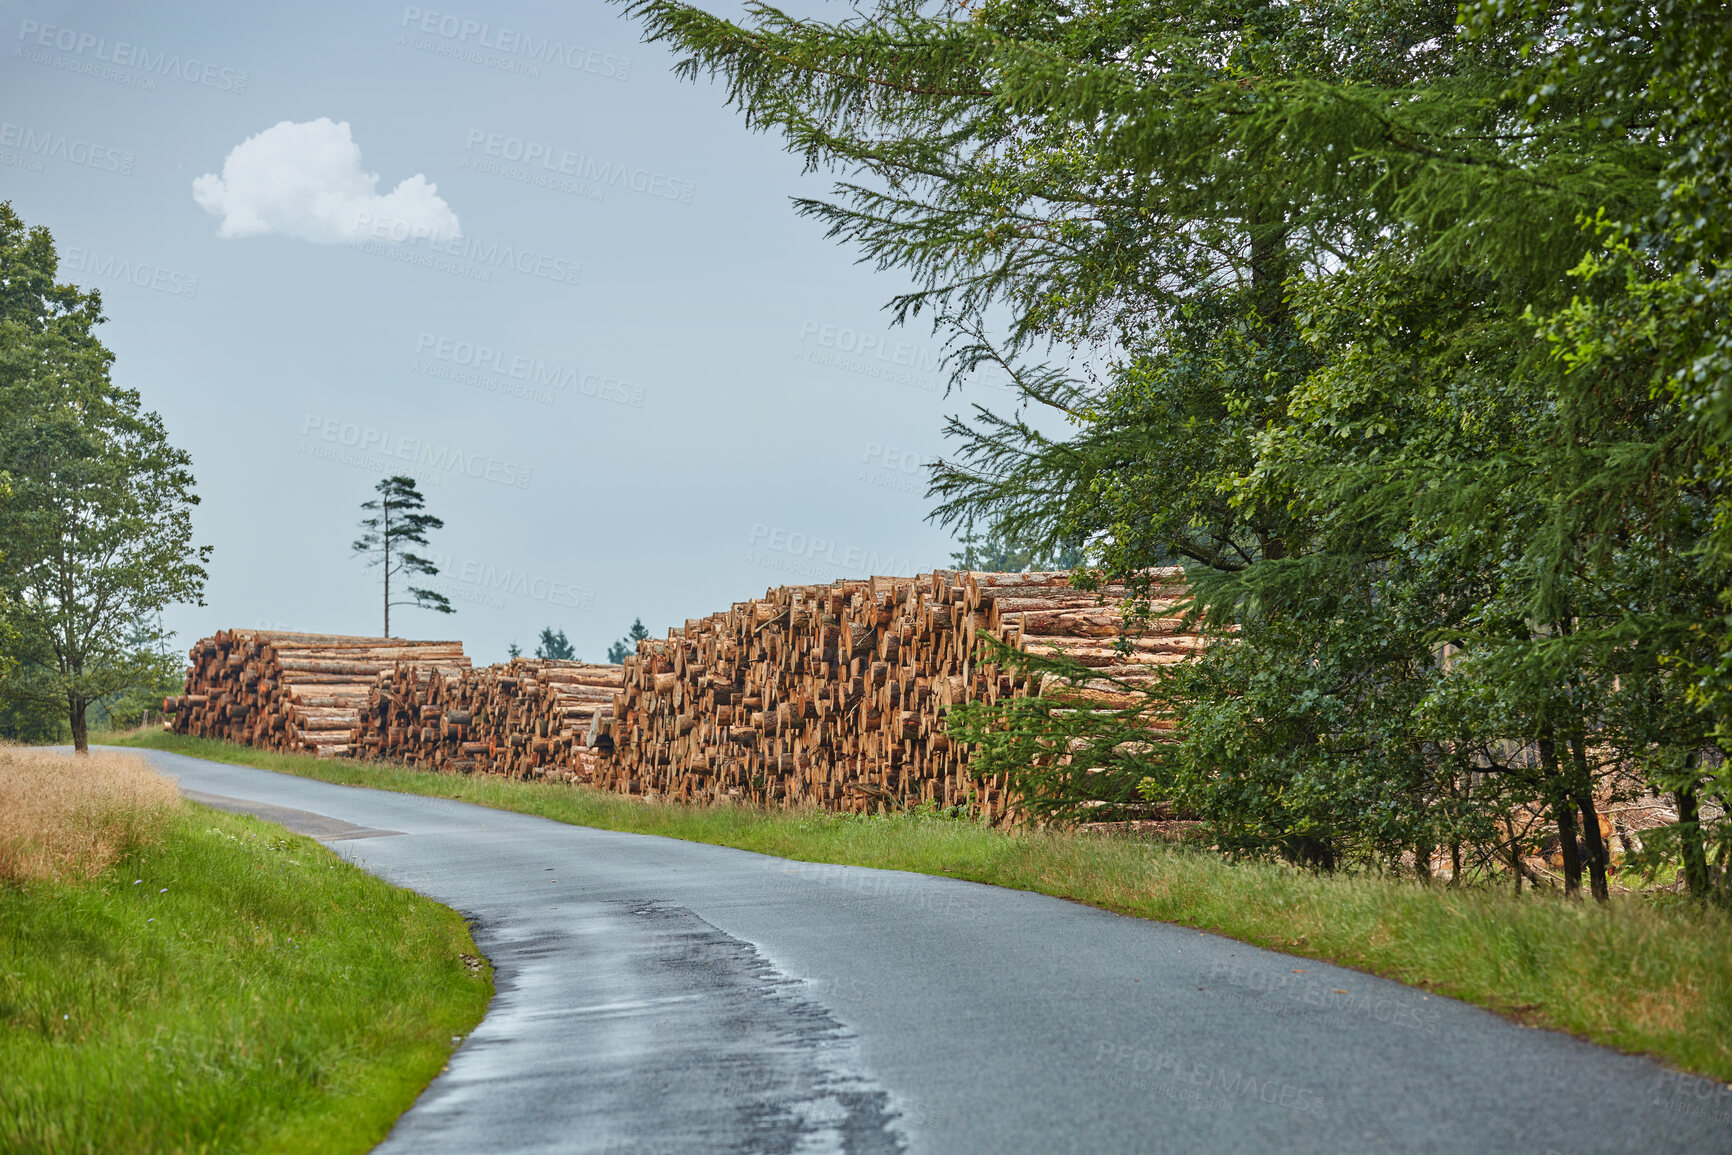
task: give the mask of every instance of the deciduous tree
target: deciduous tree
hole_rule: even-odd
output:
[[[176,663],[167,655],[159,611],[176,602],[200,603],[209,548],[194,545],[190,510],[197,502],[189,456],[171,444],[160,416],[143,408],[140,395],[111,380],[113,357],[93,332],[103,319],[99,293],[56,282],[57,259],[47,230],[27,230],[8,205],[0,205],[0,465],[7,487],[0,509],[0,545],[8,655],[15,662],[4,684],[8,697],[63,710],[77,751],[87,752],[89,703],[133,686],[158,683]]]

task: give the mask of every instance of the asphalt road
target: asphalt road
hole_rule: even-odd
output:
[[[935,1155],[1117,1152],[1522,1153],[1732,1152],[1732,1090],[1554,1033],[1522,1028],[1473,1007],[1380,980],[1173,926],[1132,919],[1042,896],[905,873],[799,863],[720,847],[588,829],[446,801],[338,786],[150,751],[146,754],[184,787],[326,839],[337,854],[471,916],[477,941],[496,967],[498,995],[488,1015],[378,1150],[389,1152],[568,1152],[646,1155],[709,1153],[929,1152]]]

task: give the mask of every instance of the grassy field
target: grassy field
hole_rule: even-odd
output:
[[[377,1143],[483,1015],[492,993],[491,975],[458,914],[341,862],[326,847],[267,823],[180,802],[166,780],[142,781],[132,755],[96,756],[58,777],[65,756],[0,748],[0,1149],[9,1152],[360,1152]]]
[[[440,775],[384,765],[279,754],[154,731],[123,739],[134,744],[349,784],[449,798],[583,825],[726,845],[798,859],[923,872],[1045,893],[1132,915],[1195,927],[1278,950],[1349,966],[1484,1006],[1533,1025],[1554,1027],[1625,1051],[1649,1053],[1681,1069],[1732,1082],[1732,919],[1670,895],[1619,895],[1605,907],[1538,894],[1433,886],[1376,877],[1320,876],[1270,864],[1231,863],[1209,853],[1126,837],[990,830],[972,822],[919,815],[865,818],[818,812],[778,812],[654,804],[577,787]]]

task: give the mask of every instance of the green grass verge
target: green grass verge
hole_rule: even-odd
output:
[[[1670,895],[1619,895],[1607,906],[1479,888],[1449,889],[1380,877],[1316,875],[1272,864],[1228,862],[1217,855],[1139,839],[1050,832],[1007,833],[970,822],[915,815],[867,819],[820,812],[776,812],[654,804],[578,787],[440,775],[385,765],[279,754],[155,731],[122,742],[341,783],[454,799],[589,826],[726,845],[807,861],[851,864],[941,875],[1054,895],[1130,915],[1196,927],[1254,944],[1360,969],[1627,1051],[1651,1054],[1681,1069],[1732,1082],[1732,918]]]
[[[255,819],[189,805],[154,839],[86,882],[0,884],[0,1149],[9,1152],[361,1152],[375,1145],[448,1059],[455,1042],[481,1020],[492,993],[491,975],[460,915],[423,897],[391,886],[344,862],[318,843]]]

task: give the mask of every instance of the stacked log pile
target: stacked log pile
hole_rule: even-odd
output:
[[[471,668],[459,642],[432,642],[258,630],[224,630],[192,646],[184,694],[164,699],[165,727],[179,733],[221,738],[263,748],[338,756],[350,753],[351,734],[372,697],[380,673],[406,668],[443,678],[463,675]]]
[[[1157,617],[1138,637],[1122,638],[1123,585],[1091,593],[1071,588],[1069,573],[998,574],[938,571],[916,578],[875,578],[816,586],[785,586],[640,645],[638,655],[628,659],[612,720],[600,726],[594,743],[605,750],[594,784],[617,791],[696,802],[732,798],[760,805],[810,805],[858,812],[919,803],[964,807],[993,820],[1010,807],[1003,781],[974,779],[967,770],[967,753],[946,733],[945,716],[954,705],[1043,692],[1028,676],[1000,668],[976,649],[977,638],[987,634],[1024,651],[1066,654],[1103,675],[1081,686],[1045,687],[1076,700],[1078,708],[1126,706],[1136,697],[1119,683],[1144,684],[1158,676],[1155,667],[1184,659],[1198,647],[1176,617]],[[1163,571],[1155,609],[1171,608],[1183,594],[1178,570]]]
[[[1137,697],[1126,689],[1158,678],[1158,668],[1192,655],[1200,643],[1171,612],[1184,593],[1180,571],[1158,572],[1154,619],[1126,637],[1123,585],[1090,592],[1073,588],[1066,572],[1009,574],[939,571],[913,578],[874,578],[778,588],[644,643],[621,667],[522,658],[473,670],[457,644],[240,631],[223,632],[195,646],[185,696],[164,701],[175,730],[288,749],[376,758],[439,771],[580,782],[623,793],[696,802],[723,801],[867,811],[930,802],[999,819],[1013,806],[1002,781],[977,779],[968,769],[968,753],[946,731],[946,715],[959,704],[1040,693],[1059,697],[1081,709],[1129,706]],[[1100,672],[1101,678],[1076,687],[999,667],[978,643],[985,636],[1028,652],[1063,654]]]
[[[598,755],[584,741],[598,721],[611,715],[614,693],[622,684],[622,667],[519,657],[505,664],[449,675],[404,663],[380,674],[350,738],[356,756],[379,758],[446,772],[499,774],[520,779],[592,780]]]

